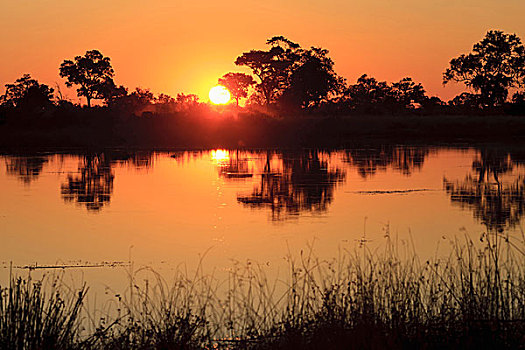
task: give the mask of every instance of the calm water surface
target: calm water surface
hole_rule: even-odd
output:
[[[195,265],[202,256],[205,265],[220,271],[235,261],[254,260],[271,267],[280,266],[288,252],[298,252],[309,244],[314,246],[318,257],[334,257],[340,249],[366,244],[372,247],[380,246],[386,235],[398,237],[402,245],[410,243],[423,258],[436,253],[436,248],[466,235],[475,238],[488,230],[509,232],[519,238],[523,227],[525,172],[523,155],[498,149],[444,148],[383,146],[330,152],[320,151],[257,151],[214,150],[198,152],[161,153],[114,151],[86,154],[0,155],[0,260],[3,279],[12,265],[15,271],[23,271],[26,266],[107,266],[100,268],[75,268],[85,276],[109,285],[114,279],[110,266],[132,260],[135,265],[148,265],[160,271],[174,269],[182,264]]]

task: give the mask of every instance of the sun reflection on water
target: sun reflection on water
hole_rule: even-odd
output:
[[[221,164],[225,162],[229,161],[230,157],[229,152],[228,150],[218,149],[217,150],[213,150],[210,152],[211,160],[215,162],[217,164]]]

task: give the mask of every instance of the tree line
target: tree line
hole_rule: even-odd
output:
[[[237,66],[249,68],[251,74],[230,72],[218,79],[218,84],[225,86],[230,92],[236,105],[245,100],[245,107],[263,106],[267,109],[288,113],[316,112],[330,114],[400,114],[404,113],[449,114],[466,114],[482,112],[507,112],[513,114],[525,114],[525,48],[517,35],[494,30],[488,32],[482,40],[474,45],[472,51],[452,59],[448,67],[443,74],[443,84],[463,83],[469,90],[446,102],[435,96],[428,96],[422,84],[407,77],[392,83],[378,80],[365,74],[360,77],[355,84],[347,84],[346,80],[334,71],[334,62],[329,56],[329,51],[319,47],[304,48],[283,36],[276,36],[267,40],[268,49],[244,52],[234,61]],[[156,96],[149,90],[137,88],[132,91],[114,82],[115,73],[110,59],[97,50],[92,50],[71,60],[64,60],[59,69],[59,76],[65,79],[66,87],[76,87],[77,97],[85,98],[87,107],[91,109],[93,100],[100,100],[103,107],[138,114],[188,111],[203,105],[196,95],[179,94],[175,97],[163,94]],[[0,98],[0,117],[14,111],[26,113],[41,113],[58,108],[81,108],[63,97],[59,87],[53,88],[25,74],[13,83],[5,85],[6,91]]]

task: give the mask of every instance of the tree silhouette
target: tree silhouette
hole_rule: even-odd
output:
[[[507,113],[517,115],[525,115],[525,91],[519,91],[515,92],[512,98],[512,103]]]
[[[188,111],[198,106],[199,104],[199,97],[195,94],[190,94],[178,93],[176,97],[175,102],[176,110],[179,111]]]
[[[333,69],[334,63],[328,56],[328,50],[322,48],[312,47],[308,49],[301,48],[299,44],[293,42],[283,36],[275,36],[267,40],[267,44],[272,47],[268,50],[254,50],[244,53],[234,62],[238,65],[245,65],[252,69],[253,74],[260,79],[260,83],[256,85],[256,93],[261,95],[266,105],[278,102],[281,107],[304,108],[318,107],[322,102],[326,102],[328,97],[340,94],[344,91],[345,80],[337,75]],[[251,100],[257,100],[261,98],[251,98]]]
[[[37,109],[41,109],[52,104],[53,93],[54,89],[44,84],[40,84],[36,79],[31,78],[30,74],[24,74],[21,78],[17,79],[13,84],[5,84],[6,89],[5,94],[0,97],[0,102],[10,107],[20,107],[33,110]]]
[[[402,112],[416,108],[416,105],[423,106],[433,103],[440,103],[434,99],[433,101],[425,95],[425,91],[423,87],[420,83],[415,83],[410,77],[406,77],[397,82],[390,84],[385,81],[379,81],[365,74],[358,79],[356,84],[349,86],[346,92],[346,102],[351,109],[365,113],[388,113]]]
[[[478,110],[482,107],[482,103],[479,95],[466,92],[462,92],[447,103],[453,107],[459,108],[461,112],[465,113],[472,112]]]
[[[357,83],[349,86],[346,95],[351,109],[369,113],[377,112],[383,109],[386,105],[390,104],[390,100],[392,96],[391,88],[386,81],[378,81],[374,78],[365,74],[358,78]]]
[[[138,112],[153,104],[156,100],[155,96],[150,90],[146,89],[136,88],[133,92],[119,96],[114,96],[108,101],[108,105],[114,108],[121,109],[130,112]]]
[[[423,104],[427,98],[425,91],[421,83],[415,83],[410,77],[406,77],[397,82],[392,84],[392,92],[394,99],[400,108],[405,109],[410,109],[414,107],[414,104]]]
[[[490,107],[501,105],[506,101],[509,88],[525,85],[525,49],[517,35],[504,33],[500,31],[488,31],[484,39],[474,45],[472,52],[467,55],[463,54],[451,60],[450,65],[443,74],[443,83],[446,84],[451,81],[462,82],[468,87],[479,93],[482,105]]]
[[[256,83],[252,76],[242,73],[235,72],[231,72],[226,74],[221,78],[219,78],[218,83],[223,86],[227,88],[231,94],[236,100],[236,105],[239,106],[239,98],[247,98],[249,87]]]
[[[426,97],[421,103],[422,110],[426,112],[424,113],[431,114],[435,114],[442,113],[446,110],[447,103],[436,96],[431,96],[433,97]]]
[[[513,95],[512,100],[512,102],[517,104],[521,104],[525,103],[525,91],[518,91]]]
[[[69,87],[76,85],[80,85],[77,89],[77,96],[82,96],[86,98],[88,107],[91,107],[91,100],[96,99],[108,99],[113,95],[122,93],[122,87],[118,88],[113,81],[114,71],[111,65],[109,57],[105,57],[97,50],[86,51],[85,56],[75,56],[74,61],[66,60],[60,65],[60,76],[67,79],[65,84]]]
[[[236,59],[235,64],[248,67],[252,70],[253,74],[259,78],[260,82],[256,87],[257,90],[264,98],[266,105],[273,103],[282,92],[287,85],[289,75],[292,66],[299,60],[298,53],[300,49],[299,45],[281,36],[276,36],[267,40],[267,44],[272,46],[269,50],[253,50],[244,53]]]
[[[334,64],[333,60],[328,57],[328,50],[320,48],[312,47],[311,49],[298,51],[299,59],[291,73],[288,85],[283,93],[282,102],[290,104],[294,106],[305,108],[314,107],[318,107],[322,102],[326,102],[329,95],[337,95],[343,92],[345,87],[345,80],[336,74],[333,68]]]

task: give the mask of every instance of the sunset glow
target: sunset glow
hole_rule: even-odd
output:
[[[294,349],[391,348],[521,348],[525,326],[525,209],[525,0],[436,0],[214,1],[122,0],[58,1],[0,0],[0,190],[0,283],[2,295],[0,318],[28,321],[6,323],[0,338],[1,349],[50,347],[55,349],[162,348]]]
[[[524,1],[508,0],[500,2],[485,0],[453,2],[389,1],[339,1],[313,2],[307,6],[296,0],[283,3],[275,0],[248,4],[238,1],[231,1],[221,4],[209,1],[197,2],[177,2],[160,0],[150,7],[140,1],[113,1],[63,2],[55,0],[42,2],[3,1],[0,7],[0,31],[5,34],[0,52],[2,63],[0,70],[0,93],[4,90],[4,84],[14,81],[22,74],[30,73],[42,82],[64,84],[57,77],[58,66],[62,60],[95,48],[112,58],[118,83],[129,87],[142,86],[155,92],[175,95],[179,92],[194,93],[205,100],[210,89],[224,73],[238,69],[233,62],[239,54],[250,49],[265,49],[264,41],[273,35],[282,34],[299,43],[329,48],[336,65],[336,71],[353,83],[362,74],[367,73],[383,80],[394,81],[408,75],[423,83],[429,93],[446,99],[451,98],[464,88],[459,85],[442,86],[441,75],[451,57],[466,51],[489,29],[498,28],[525,37]],[[62,86],[63,92],[76,101],[75,89]]]

